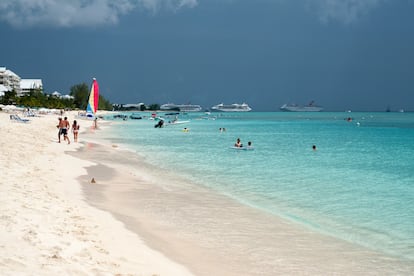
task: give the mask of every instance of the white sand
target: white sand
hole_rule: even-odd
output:
[[[10,121],[8,113],[0,112],[0,275],[7,275],[192,275],[185,267],[171,261],[162,254],[147,247],[136,234],[125,229],[123,224],[106,212],[93,208],[84,201],[77,178],[86,173],[85,167],[92,165],[89,161],[81,161],[63,152],[72,151],[82,145],[74,143],[72,134],[70,134],[72,144],[57,143],[57,115],[46,115],[42,117],[30,118],[30,123],[25,124]],[[81,129],[93,124],[88,121],[80,121]],[[72,123],[75,114],[67,114]]]
[[[87,135],[80,133],[80,140],[88,143],[57,144],[57,115],[50,115],[39,118],[31,118],[30,124],[14,123],[9,120],[9,114],[0,112],[0,275],[190,275],[189,268],[195,274],[200,276],[221,275],[231,276],[249,275],[414,275],[414,261],[403,260],[316,233],[244,205],[200,186],[195,186],[179,176],[163,172],[145,163],[136,154],[129,154],[100,139],[102,131],[91,132]],[[82,132],[93,124],[89,121],[80,121]],[[90,176],[96,176],[97,184],[88,183]],[[75,118],[71,113],[70,122]]]

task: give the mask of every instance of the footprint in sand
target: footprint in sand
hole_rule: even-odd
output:
[[[18,260],[10,258],[7,258],[0,262],[0,267],[13,267],[15,270],[18,267],[22,268],[26,267],[26,265]]]

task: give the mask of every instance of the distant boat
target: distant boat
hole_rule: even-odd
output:
[[[320,106],[315,105],[313,101],[308,104],[309,105],[301,106],[294,104],[285,104],[279,108],[283,111],[296,112],[318,112],[323,110],[324,109]]]
[[[136,113],[132,113],[129,117],[131,119],[136,119],[134,120],[141,119],[142,119],[142,116],[141,115]]]
[[[128,115],[122,114],[117,114],[113,115],[114,120],[115,119],[119,119],[126,120],[128,119]]]
[[[167,125],[173,125],[186,124],[191,122],[188,120],[184,121],[178,120],[172,120],[174,121],[169,121],[168,120]]]
[[[168,103],[160,106],[160,109],[163,110],[175,110],[183,112],[198,112],[202,110],[202,108],[200,105],[186,104],[180,104]]]
[[[241,104],[237,104],[237,103],[227,105],[222,103],[211,107],[211,111],[230,112],[247,112],[252,110],[249,106],[249,105],[245,103]]]

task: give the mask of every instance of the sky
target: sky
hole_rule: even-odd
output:
[[[23,78],[41,78],[46,93],[58,92],[68,94],[72,86],[84,82],[90,85],[93,77],[98,79],[101,94],[113,103],[132,103],[161,104],[170,102],[200,104],[205,110],[218,103],[248,103],[254,111],[277,111],[285,103],[306,104],[313,100],[329,111],[384,111],[388,109],[414,111],[414,0],[70,0],[0,0],[0,66],[5,66]]]

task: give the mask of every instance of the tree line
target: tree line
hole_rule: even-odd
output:
[[[70,89],[70,94],[68,94],[74,98],[60,98],[62,97],[42,93],[41,89],[35,89],[27,93],[22,96],[18,96],[15,90],[5,92],[4,96],[0,97],[0,103],[6,105],[13,104],[18,106],[22,106],[30,108],[34,108],[43,107],[53,109],[78,109],[85,110],[88,102],[89,94],[89,89],[87,83],[82,83],[72,86]],[[99,95],[99,101],[98,110],[112,110],[112,103],[110,102],[101,95]]]

